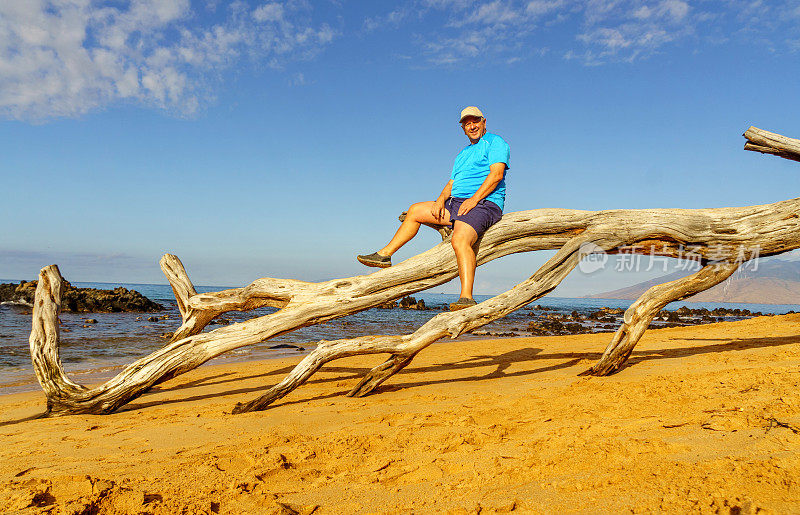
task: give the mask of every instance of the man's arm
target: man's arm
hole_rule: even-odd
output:
[[[490,172],[482,184],[473,196],[463,202],[460,207],[457,214],[462,215],[467,213],[476,206],[478,202],[486,197],[493,192],[504,176],[506,167],[506,163],[501,162],[490,165]]]
[[[452,178],[445,186],[441,193],[434,203],[431,210],[431,214],[436,218],[442,220],[445,208],[444,206],[446,199],[450,197],[453,183]]]

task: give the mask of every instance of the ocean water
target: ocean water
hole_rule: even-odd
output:
[[[171,288],[161,284],[84,283],[74,282],[75,287],[110,289],[119,286],[136,290],[165,307],[165,311],[157,313],[114,313],[62,314],[61,358],[67,372],[78,382],[95,382],[112,376],[124,366],[164,346],[167,341],[161,335],[175,330],[180,324],[180,316]],[[314,326],[297,329],[264,342],[235,350],[214,359],[211,363],[275,358],[296,355],[312,350],[320,340],[332,340],[371,334],[406,334],[414,331],[457,299],[457,295],[420,292],[413,297],[422,299],[430,309],[423,311],[396,309],[372,309]],[[39,389],[31,364],[28,340],[31,328],[30,307],[5,303],[0,305],[0,394]],[[576,311],[583,314],[605,307],[627,308],[633,301],[612,299],[555,298],[545,297],[532,302],[529,306],[485,326],[480,330],[498,333],[509,332],[526,335],[525,328],[537,312],[531,308],[538,305],[566,314]],[[737,308],[779,314],[800,310],[800,305],[786,305],[714,303],[679,303],[667,305],[668,311],[684,305],[694,308]],[[248,312],[228,312],[221,317],[236,322],[274,312],[276,308],[263,308]],[[196,286],[198,292],[218,291],[229,287],[210,287]],[[298,345],[304,349],[270,348],[282,344]],[[459,341],[487,337],[483,336],[462,335]],[[149,316],[170,317],[156,322],[146,321]],[[98,324],[85,324],[87,318],[97,319]],[[16,283],[20,281],[0,279],[0,283]],[[491,296],[475,296],[479,302]],[[221,326],[209,325],[207,331]]]

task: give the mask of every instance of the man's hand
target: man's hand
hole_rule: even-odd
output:
[[[458,212],[458,216],[465,215],[477,205],[478,201],[472,198],[467,198],[469,199],[464,200],[460,206]]]
[[[431,209],[431,213],[433,217],[441,221],[443,219],[445,211],[445,201],[440,198],[438,198],[434,203]]]

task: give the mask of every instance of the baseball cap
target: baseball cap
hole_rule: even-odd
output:
[[[461,111],[459,122],[463,121],[464,117],[471,116],[482,118],[484,118],[483,114],[477,107],[473,106],[468,106]]]

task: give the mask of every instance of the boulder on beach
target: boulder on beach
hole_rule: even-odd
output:
[[[105,290],[90,288],[77,288],[71,285],[68,281],[64,280],[64,289],[61,301],[61,311],[67,313],[118,312],[154,312],[166,309],[159,304],[152,301],[137,291],[119,287],[109,290]],[[0,284],[0,302],[9,302],[32,306],[34,299],[37,281],[22,281],[18,284],[8,283]]]
[[[531,335],[536,336],[579,334],[592,332],[591,328],[582,325],[576,322],[568,322],[564,323],[555,319],[543,319],[532,321],[528,323],[527,330]]]
[[[424,300],[420,299],[418,302],[413,296],[408,296],[401,299],[399,304],[401,308],[406,309],[423,310],[427,310]]]

